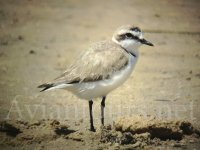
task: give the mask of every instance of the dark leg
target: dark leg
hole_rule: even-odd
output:
[[[90,130],[94,132],[95,132],[95,129],[93,124],[93,120],[92,109],[93,101],[91,99],[89,102],[89,106],[90,120]]]
[[[105,95],[102,99],[101,104],[101,123],[104,127],[104,113],[105,103],[106,97]]]

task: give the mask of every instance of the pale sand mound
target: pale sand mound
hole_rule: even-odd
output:
[[[169,145],[182,146],[192,141],[195,142],[199,141],[200,131],[199,133],[200,130],[196,128],[188,121],[170,121],[160,120],[152,118],[146,118],[140,117],[136,117],[126,118],[122,118],[117,121],[114,125],[113,128],[109,127],[103,129],[101,135],[101,142],[106,143],[118,143],[122,145],[131,144],[132,144],[131,147],[143,147],[149,145],[160,145],[164,144]]]
[[[139,134],[148,132],[151,136],[151,138],[158,138],[162,140],[171,139],[177,140],[181,140],[184,134],[191,134],[195,132],[194,130],[195,130],[190,122],[186,121],[169,121],[159,120],[148,118],[135,117],[133,118],[122,118],[118,121],[116,122],[115,127],[114,125],[116,131],[126,132],[130,132],[133,134]]]

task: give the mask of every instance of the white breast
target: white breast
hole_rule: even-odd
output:
[[[90,100],[94,98],[105,96],[110,92],[121,85],[121,84],[125,82],[128,77],[129,77],[133,70],[138,58],[138,56],[136,57],[130,55],[128,65],[124,69],[114,73],[110,79],[103,80],[94,82],[82,83],[78,84],[74,84],[70,86],[63,85],[63,88],[68,90],[72,92],[76,95],[82,99]]]

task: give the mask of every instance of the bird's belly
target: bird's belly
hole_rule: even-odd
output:
[[[105,96],[110,92],[121,85],[121,84],[125,82],[132,72],[137,61],[137,58],[136,58],[132,56],[131,57],[127,66],[122,70],[115,72],[111,77],[111,78],[103,80],[100,81],[83,83],[75,84],[72,86],[66,89],[72,92],[79,97],[83,99],[90,100],[94,98]]]

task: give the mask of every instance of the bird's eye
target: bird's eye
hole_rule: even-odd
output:
[[[128,33],[124,35],[126,36],[124,37],[128,38],[132,38],[134,36],[130,33]]]

